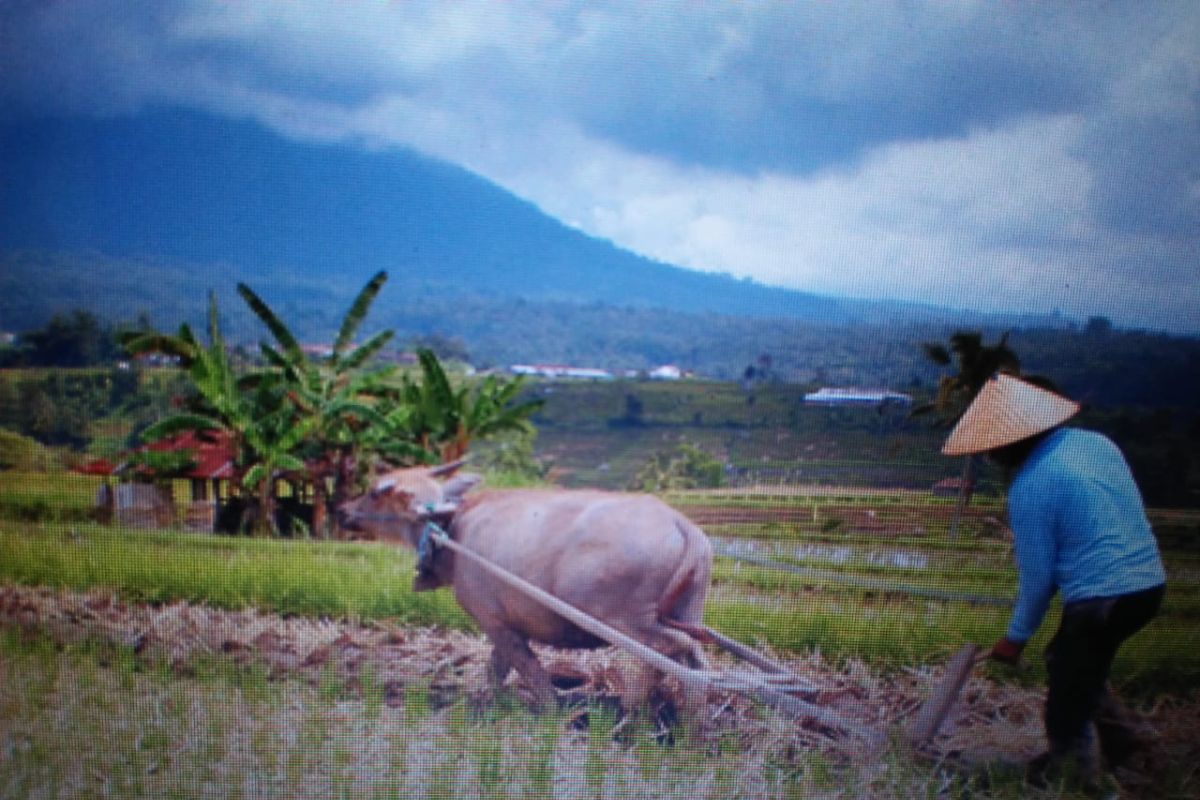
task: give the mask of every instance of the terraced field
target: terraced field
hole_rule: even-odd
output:
[[[22,791],[147,796],[184,779],[192,796],[223,795],[235,784],[246,794],[313,795],[355,787],[386,793],[404,787],[451,796],[506,796],[505,786],[565,796],[622,796],[632,781],[656,796],[687,785],[688,796],[835,794],[846,785],[858,796],[934,795],[953,785],[978,797],[1024,795],[1014,772],[962,777],[894,755],[870,770],[844,762],[819,731],[766,718],[744,699],[710,695],[714,738],[669,751],[610,720],[580,729],[577,711],[538,721],[500,709],[475,717],[473,693],[482,683],[487,649],[447,593],[411,594],[412,554],[374,544],[234,538],[182,532],[110,529],[85,521],[92,486],[78,480],[39,484],[27,478],[0,484],[0,508],[18,512],[0,521],[0,667],[6,678],[0,704],[12,722],[0,728],[0,744],[11,757],[0,773]],[[822,703],[847,704],[872,725],[912,713],[938,666],[964,642],[990,643],[1004,628],[1015,579],[1001,505],[993,496],[976,499],[951,537],[952,501],[909,490],[769,486],[749,489],[671,493],[665,498],[707,530],[719,554],[705,622],[822,681]],[[1113,675],[1118,688],[1161,728],[1171,764],[1139,796],[1185,795],[1196,787],[1195,687],[1200,679],[1200,511],[1151,511],[1168,563],[1170,585],[1164,613],[1123,652]],[[979,670],[939,742],[944,751],[996,747],[1016,759],[1039,747],[1040,647],[1054,627],[1050,618],[1034,642],[1028,666],[1016,673],[993,665]],[[550,654],[556,669],[594,692],[594,705],[612,685],[610,663]],[[455,758],[417,754],[414,743],[431,736],[444,749],[466,740],[469,750]],[[65,735],[89,768],[54,762]],[[311,739],[293,743],[276,724],[294,717]],[[516,752],[492,749],[499,731],[528,743]],[[60,514],[45,521],[29,520],[46,503],[62,503]],[[252,712],[232,714],[222,698],[230,696]],[[397,733],[382,738],[373,731],[381,720]],[[205,730],[188,729],[187,718],[207,719]],[[116,741],[114,755],[89,742]]]

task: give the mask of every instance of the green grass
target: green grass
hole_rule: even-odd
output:
[[[29,521],[74,522],[85,521],[92,517],[95,494],[100,482],[98,478],[66,472],[54,473],[10,471],[0,471],[0,519],[8,519]]]
[[[92,524],[31,526],[0,520],[0,581],[81,590],[96,587],[112,588],[131,600],[150,602],[183,600],[227,608],[257,607],[279,613],[369,618],[390,617],[401,621],[469,628],[470,621],[447,592],[413,593],[409,589],[414,564],[410,552],[380,545],[307,541],[249,539],[190,533],[152,532],[108,528]]]
[[[41,525],[0,522],[0,582],[84,590],[99,586],[141,602],[189,601],[227,608],[255,607],[276,613],[363,619],[386,618],[409,623],[471,630],[473,624],[447,591],[411,593],[412,560],[409,550],[374,544],[240,538],[190,533],[123,530],[93,525]],[[917,571],[849,564],[835,570],[819,566],[824,577],[805,576],[718,560],[706,613],[707,623],[732,636],[795,652],[817,649],[832,657],[860,659],[886,669],[941,660],[965,641],[988,644],[1004,631],[1008,608],[912,596],[900,590],[847,585],[838,578],[878,580],[882,585],[909,584],[981,594],[1011,595],[1012,573],[1003,551],[988,551],[981,568],[979,552],[969,547],[963,558],[931,559],[928,569]],[[1194,582],[1172,584],[1159,622],[1138,640],[1138,648],[1125,648],[1113,674],[1118,683],[1168,691],[1193,684],[1200,676],[1200,593]],[[1040,648],[1054,625],[1050,618],[1030,647],[1034,678],[1040,675]],[[980,570],[977,580],[964,565]]]
[[[860,659],[885,672],[911,665],[943,662],[966,641],[988,646],[1005,631],[1009,612],[1004,608],[878,596],[866,599],[859,593],[820,593],[799,597],[775,595],[769,602],[756,604],[717,602],[708,604],[705,621],[717,630],[754,646],[768,645],[777,650],[799,652],[814,650],[834,659]],[[1119,652],[1111,677],[1122,692],[1138,696],[1187,695],[1200,681],[1200,628],[1193,619],[1178,616],[1168,604],[1163,613]],[[1044,683],[1045,675],[1041,654],[1057,626],[1057,612],[1054,608],[1027,647],[1024,667],[1020,672],[989,666],[995,678],[1029,683]]]

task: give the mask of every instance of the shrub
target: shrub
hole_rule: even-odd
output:
[[[0,469],[9,469],[44,472],[59,468],[61,464],[56,453],[33,439],[5,429],[0,428]]]

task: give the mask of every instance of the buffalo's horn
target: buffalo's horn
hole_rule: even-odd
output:
[[[451,474],[467,463],[467,459],[463,458],[455,461],[436,466],[429,469],[428,474],[433,477],[439,477]]]

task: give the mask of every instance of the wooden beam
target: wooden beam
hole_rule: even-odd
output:
[[[905,731],[905,738],[912,747],[919,748],[935,736],[959,695],[972,669],[978,661],[980,648],[976,643],[966,643],[958,650],[947,664],[944,674]]]

